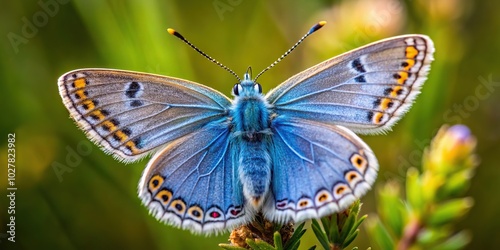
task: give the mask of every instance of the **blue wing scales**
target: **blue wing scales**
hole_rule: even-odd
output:
[[[367,192],[375,180],[378,168],[378,163],[370,148],[357,136],[344,127],[309,121],[298,118],[277,117],[272,123],[273,135],[273,145],[271,151],[273,162],[272,192],[269,196],[263,210],[266,216],[273,221],[286,222],[292,220],[297,222],[312,218],[318,218],[344,209]]]
[[[228,126],[225,121],[217,121],[209,124],[201,129],[174,141],[165,148],[157,153],[147,165],[139,185],[139,194],[144,204],[156,218],[166,223],[198,233],[210,234],[228,230],[237,225],[243,224],[251,220],[253,212],[245,209],[242,187],[234,172]]]

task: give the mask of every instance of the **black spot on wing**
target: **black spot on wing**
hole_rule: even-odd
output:
[[[367,72],[366,71],[363,66],[363,64],[362,64],[360,59],[359,58],[355,58],[357,59],[353,60],[351,64],[352,68],[361,73]]]

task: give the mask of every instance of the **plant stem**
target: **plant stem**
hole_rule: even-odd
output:
[[[422,228],[422,226],[418,220],[419,219],[413,219],[406,225],[404,231],[403,235],[401,239],[398,243],[397,248],[399,250],[406,250],[410,248],[416,240],[419,233]]]

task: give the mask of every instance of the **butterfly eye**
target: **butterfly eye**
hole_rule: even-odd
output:
[[[259,83],[255,83],[254,86],[254,88],[255,92],[260,93],[258,94],[262,93],[262,88],[260,84]]]
[[[233,93],[235,96],[239,96],[240,92],[242,92],[243,89],[242,88],[241,84],[238,83],[234,85],[233,89]]]

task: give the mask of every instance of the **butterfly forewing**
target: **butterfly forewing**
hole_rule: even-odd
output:
[[[133,161],[177,138],[197,130],[209,122],[227,116],[227,109],[231,103],[229,99],[215,90],[199,84],[180,79],[149,74],[125,71],[100,69],[84,69],[65,73],[59,80],[59,90],[65,104],[73,118],[89,137],[110,153],[122,160]]]
[[[393,124],[398,121],[411,105],[426,78],[430,63],[433,59],[434,46],[432,42],[428,37],[420,35],[407,35],[380,41],[349,52],[316,65],[292,77],[265,96],[273,106],[277,114],[292,117],[298,117],[332,124],[343,125],[356,132],[365,133],[373,133],[382,132],[390,129]]]

